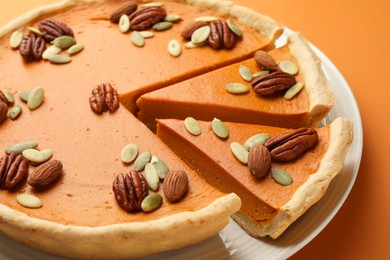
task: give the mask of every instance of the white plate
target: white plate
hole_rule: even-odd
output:
[[[255,239],[246,234],[234,221],[230,221],[229,225],[217,235],[199,244],[177,250],[162,253],[144,258],[145,260],[176,259],[234,259],[285,259],[292,255],[302,248],[321,232],[338,211],[346,199],[355,181],[359,169],[363,146],[363,139],[362,124],[357,104],[350,88],[341,74],[331,61],[319,50],[315,46],[310,45],[322,61],[324,71],[332,89],[336,100],[334,107],[324,121],[324,124],[328,124],[338,117],[343,116],[351,120],[354,125],[354,139],[347,153],[343,170],[333,181],[323,198],[294,223],[288,229],[282,236],[275,240],[267,238],[263,239]],[[51,260],[62,260],[66,258],[49,255],[17,243],[0,234],[0,259]],[[286,32],[277,43],[279,46],[285,42],[286,36],[292,32],[286,28]],[[152,240],[150,246],[154,246]]]

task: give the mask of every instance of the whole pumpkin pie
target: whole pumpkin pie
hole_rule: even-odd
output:
[[[242,200],[242,208],[233,217],[249,234],[255,237],[269,236],[275,238],[281,235],[288,227],[292,223],[323,196],[332,180],[342,169],[346,152],[352,140],[352,123],[344,118],[337,118],[329,125],[307,131],[300,130],[238,123],[224,122],[217,119],[211,121],[198,121],[196,134],[182,120],[174,119],[157,119],[157,135],[174,151],[198,172],[208,183],[224,192],[235,192]],[[263,162],[267,156],[259,152],[259,157],[254,161],[255,169],[248,167],[251,163],[251,151],[256,144],[271,150],[270,165]],[[212,125],[218,121],[223,123],[228,132],[222,139],[219,135],[220,127]],[[231,146],[245,146],[249,146],[241,149],[250,149],[245,162],[241,151]],[[268,165],[261,175],[255,168],[263,163]],[[310,146],[308,145],[314,133],[319,138]],[[266,140],[254,137],[267,135]],[[303,153],[302,146],[307,148]],[[286,138],[279,137],[288,134]]]
[[[141,96],[136,102],[139,109],[137,117],[152,129],[155,129],[155,118],[172,118],[183,119],[190,115],[200,120],[211,120],[215,117],[227,121],[255,124],[261,124],[286,127],[315,126],[325,117],[332,107],[334,102],[333,95],[320,66],[320,62],[306,41],[300,33],[293,33],[288,39],[288,43],[279,48],[269,51],[269,56],[273,61],[273,67],[261,54],[260,63],[254,58],[239,62],[208,73],[170,86],[170,87],[154,91]],[[284,83],[280,81],[267,83],[271,78],[259,79],[271,76],[273,70],[280,70],[276,65],[289,64],[296,67],[294,72],[295,81],[303,86],[300,92],[288,100],[284,96],[286,89],[276,92],[270,95],[264,95],[256,92],[256,79],[272,86]],[[227,86],[233,84],[245,85],[246,92],[234,93],[227,91]],[[249,73],[249,79],[244,77],[239,72],[245,68]],[[274,80],[278,80],[281,76],[274,75]],[[256,78],[256,74],[263,75]],[[271,72],[267,75],[262,74]],[[290,83],[289,87],[294,86]]]

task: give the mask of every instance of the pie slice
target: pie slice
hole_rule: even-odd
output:
[[[155,118],[172,118],[183,119],[190,115],[200,120],[212,120],[214,116],[225,121],[288,127],[314,126],[325,117],[332,107],[334,102],[332,93],[325,77],[320,67],[320,62],[300,33],[295,33],[289,37],[287,45],[269,52],[276,62],[285,61],[290,61],[297,65],[299,70],[296,76],[296,81],[304,83],[303,90],[290,100],[285,99],[282,94],[276,94],[269,96],[262,96],[255,93],[250,82],[244,81],[239,72],[240,66],[246,66],[253,74],[261,70],[253,58],[214,71],[141,96],[136,102],[139,109],[137,117],[152,129],[155,129]],[[249,87],[249,92],[241,94],[231,94],[224,87],[230,83],[240,83]]]
[[[269,236],[276,239],[298,218],[311,206],[319,200],[326,191],[331,181],[342,169],[346,152],[352,140],[352,123],[344,118],[338,118],[329,125],[316,129],[318,136],[318,143],[310,150],[295,160],[287,162],[279,162],[272,160],[272,169],[282,169],[292,177],[292,184],[285,186],[278,184],[269,173],[262,178],[255,178],[250,172],[247,165],[236,159],[230,147],[233,142],[243,144],[251,137],[257,134],[269,134],[270,138],[283,133],[291,131],[291,129],[264,126],[225,122],[230,135],[225,139],[220,138],[213,132],[210,121],[199,121],[202,131],[200,135],[196,136],[190,133],[182,120],[172,119],[157,119],[157,134],[165,143],[198,172],[208,183],[224,192],[235,192],[242,200],[242,208],[233,217],[249,234],[255,237]]]

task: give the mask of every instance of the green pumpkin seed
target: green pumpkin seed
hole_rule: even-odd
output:
[[[146,164],[149,163],[152,157],[152,154],[148,151],[144,151],[146,152],[142,152],[135,161],[134,164],[134,169],[138,171],[142,171],[145,167]]]
[[[84,49],[84,45],[80,43],[78,43],[70,47],[67,51],[67,52],[69,55],[73,55],[78,53],[82,51]]]
[[[164,19],[164,21],[171,22],[176,22],[180,20],[181,19],[180,15],[176,14],[167,14]]]
[[[130,163],[135,160],[136,156],[137,158],[138,150],[138,146],[135,144],[131,143],[127,145],[122,149],[120,157],[122,162],[126,163]]]
[[[248,156],[249,152],[240,144],[236,142],[232,142],[230,145],[231,150],[236,158],[242,163],[245,164],[249,163],[248,162]]]
[[[43,52],[42,57],[44,59],[48,59],[51,55],[58,54],[62,51],[62,49],[54,45],[53,45],[49,47]]]
[[[206,25],[206,26],[201,27],[194,31],[191,37],[191,42],[196,43],[194,44],[199,44],[205,42],[209,36],[211,31],[210,26]]]
[[[244,147],[249,151],[250,149],[256,145],[263,145],[267,142],[269,138],[269,134],[265,133],[261,133],[252,136],[244,143]]]
[[[22,206],[24,207],[31,208],[39,208],[42,206],[42,202],[41,199],[34,195],[30,194],[18,194],[16,197],[17,202]]]
[[[145,44],[145,40],[141,33],[137,31],[133,31],[131,35],[131,40],[134,45],[138,47],[143,47]]]
[[[206,42],[205,41],[200,43],[194,43],[190,41],[190,42],[185,43],[184,46],[189,49],[191,49],[199,47],[205,45]]]
[[[168,46],[168,50],[169,54],[173,56],[173,57],[177,57],[180,56],[182,50],[181,47],[180,43],[175,39],[173,39],[169,41]]]
[[[11,146],[12,147],[7,148],[5,152],[8,154],[14,153],[18,154],[22,154],[23,151],[27,149],[33,149],[37,147],[38,145],[38,143],[34,141],[26,141],[24,142],[18,143]]]
[[[119,31],[123,33],[127,33],[129,31],[130,27],[130,20],[128,15],[126,14],[122,14],[120,18],[118,23],[119,27]]]
[[[15,99],[14,100],[14,96],[11,92],[7,91],[4,93],[4,94],[6,98],[9,103],[14,103]]]
[[[220,119],[214,118],[212,122],[212,129],[215,134],[219,137],[223,139],[227,138],[229,135],[229,130],[224,123]]]
[[[158,189],[160,180],[159,176],[155,167],[152,163],[148,163],[145,165],[144,172],[145,179],[148,185],[151,190],[155,191]]]
[[[43,88],[39,86],[38,86],[31,91],[28,97],[27,105],[30,110],[33,110],[38,108],[42,103],[44,99],[44,94],[45,92]]]
[[[154,37],[154,33],[150,31],[139,31],[140,34],[146,39],[146,38],[150,38]]]
[[[226,90],[230,93],[235,94],[242,94],[247,92],[251,89],[248,86],[241,83],[229,83],[225,85]]]
[[[17,29],[19,30],[14,31],[11,36],[10,39],[9,43],[11,47],[15,49],[19,47],[23,38],[23,31],[21,29]]]
[[[290,174],[284,170],[279,168],[272,168],[271,175],[272,179],[279,184],[285,186],[292,184],[293,180]]]
[[[28,30],[39,36],[42,36],[43,35],[43,31],[42,33],[38,28],[32,27],[27,27]]]
[[[219,20],[219,18],[214,16],[200,16],[202,17],[198,17],[193,20],[197,21],[212,22],[218,20]]]
[[[20,114],[22,110],[22,108],[20,104],[17,104],[15,105],[11,108],[9,113],[8,116],[10,118],[13,120],[17,118]]]
[[[49,61],[55,64],[64,64],[68,63],[72,61],[71,57],[67,56],[68,55],[53,54],[48,57],[48,59]]]
[[[283,60],[284,61],[280,61],[278,65],[279,67],[282,71],[292,75],[294,75],[298,73],[298,69],[297,65],[296,65],[292,62],[291,61]]]
[[[270,73],[269,72],[268,70],[263,70],[258,72],[257,72],[252,75],[253,78],[262,76]]]
[[[154,24],[152,28],[157,31],[163,31],[169,29],[173,26],[173,23],[171,22],[170,22],[165,21],[161,22]]]
[[[155,156],[153,156],[151,160],[151,162],[154,166],[160,179],[164,179],[168,173],[170,169],[168,167],[164,161],[159,158]]]
[[[187,117],[186,119],[185,117],[184,123],[186,130],[193,135],[197,136],[201,134],[202,130],[202,129],[199,123],[192,117]]]
[[[164,3],[160,2],[151,2],[149,3],[145,3],[140,5],[141,8],[154,7],[160,7],[164,5]]]
[[[288,89],[284,95],[284,98],[288,100],[291,99],[303,89],[304,84],[301,82],[299,82],[297,83]]]
[[[230,29],[236,36],[241,37],[242,37],[242,32],[233,21],[230,17],[229,19],[228,17],[227,24]]]
[[[54,39],[51,43],[56,46],[62,49],[67,49],[72,46],[76,44],[76,40],[72,37],[67,35],[62,35],[64,36],[60,36]]]
[[[27,149],[22,152],[23,157],[29,161],[33,163],[35,163],[39,164],[44,162],[48,160],[52,157],[53,153],[51,149],[47,149],[42,151],[39,151],[35,149]]]
[[[30,94],[30,92],[24,91],[21,92],[20,93],[19,91],[18,96],[22,101],[27,102],[28,100],[28,98]]]
[[[239,72],[241,77],[246,81],[251,82],[252,80],[252,76],[253,78],[251,70],[247,67],[243,65],[240,65],[239,68]]]
[[[159,208],[162,204],[163,199],[162,196],[157,193],[150,193],[150,194],[146,196],[143,200],[141,204],[141,209],[146,212],[150,212],[155,210]]]

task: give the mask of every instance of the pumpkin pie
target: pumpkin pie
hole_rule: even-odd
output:
[[[249,234],[255,237],[269,236],[275,238],[281,235],[288,227],[292,223],[323,196],[332,180],[342,169],[346,152],[352,140],[352,123],[344,118],[338,118],[329,125],[317,128],[318,141],[315,146],[298,158],[287,162],[272,161],[271,168],[285,170],[292,178],[292,184],[285,186],[277,183],[269,173],[261,178],[254,177],[250,172],[247,165],[238,160],[233,154],[230,145],[234,143],[244,144],[250,138],[258,134],[267,134],[270,138],[291,131],[291,129],[238,123],[224,122],[229,132],[228,137],[224,139],[219,138],[213,131],[211,121],[198,121],[202,134],[194,135],[189,132],[182,120],[174,119],[157,119],[157,135],[175,152],[198,172],[208,183],[224,192],[235,192],[242,200],[242,208],[233,217]]]
[[[138,112],[137,117],[152,129],[155,129],[155,118],[172,118],[183,119],[190,115],[200,120],[211,120],[215,117],[227,121],[255,124],[262,124],[285,127],[315,126],[325,117],[332,107],[334,102],[333,95],[320,66],[320,61],[312,51],[307,42],[300,33],[293,33],[288,39],[287,44],[279,48],[271,50],[269,53],[276,63],[287,61],[293,62],[298,68],[298,72],[295,76],[296,81],[304,84],[303,89],[291,99],[284,98],[283,93],[267,96],[263,96],[256,93],[249,82],[245,81],[239,73],[240,67],[244,66],[254,74],[262,71],[254,58],[248,59],[202,75],[144,95],[137,100]],[[230,94],[224,86],[231,83],[238,83],[246,85],[250,91],[240,94]]]

